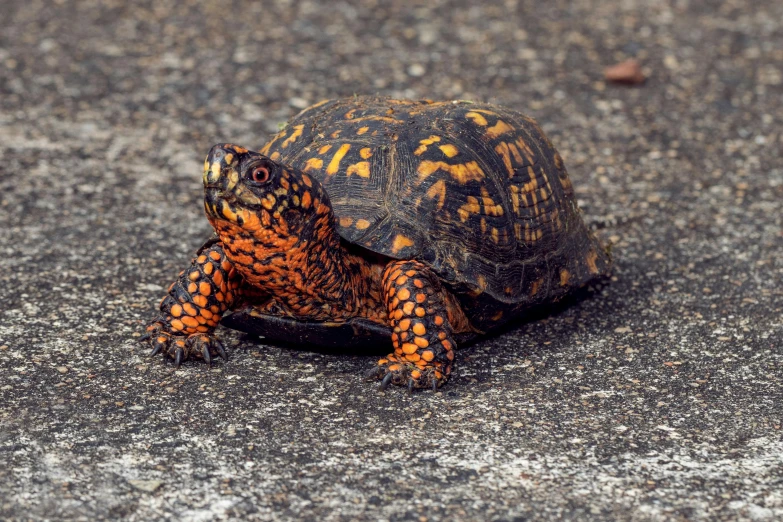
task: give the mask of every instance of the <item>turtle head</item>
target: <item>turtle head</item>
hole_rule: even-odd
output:
[[[281,164],[266,156],[232,144],[219,144],[212,147],[205,161],[203,180],[205,191],[205,210],[215,230],[222,235],[221,230],[237,226],[254,233],[264,229],[282,229],[292,234],[319,215],[331,213],[327,195],[317,180],[298,170]]]

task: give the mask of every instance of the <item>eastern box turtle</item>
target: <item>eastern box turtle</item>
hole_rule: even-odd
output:
[[[409,388],[437,388],[446,382],[453,370],[454,350],[459,343],[523,315],[534,306],[552,302],[608,273],[611,259],[583,221],[562,159],[533,119],[500,106],[467,102],[408,101],[371,97],[323,101],[304,110],[257,153],[232,144],[214,145],[206,159],[203,177],[206,214],[217,235],[200,248],[190,266],[179,275],[160,304],[160,315],[150,323],[143,337],[151,343],[153,355],[162,352],[179,363],[191,357],[211,362],[216,355],[225,356],[225,349],[213,332],[218,323],[273,340],[340,346],[391,341],[394,351],[379,361],[369,377]]]

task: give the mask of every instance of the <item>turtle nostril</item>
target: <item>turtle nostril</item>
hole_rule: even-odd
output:
[[[211,162],[220,162],[224,160],[227,155],[226,146],[225,144],[215,144],[211,149],[209,153],[208,157]]]

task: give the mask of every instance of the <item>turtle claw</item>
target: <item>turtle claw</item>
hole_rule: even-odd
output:
[[[158,317],[149,323],[144,334],[138,339],[143,342],[147,341],[151,347],[150,358],[162,353],[166,357],[173,359],[175,368],[178,369],[186,360],[194,358],[203,359],[209,368],[218,356],[225,360],[229,360],[225,347],[221,341],[209,333],[197,333],[189,335],[183,332],[171,332],[169,327],[163,318]]]
[[[189,336],[185,344],[189,354],[192,356],[203,359],[210,369],[213,362],[218,356],[227,361],[227,354],[224,346],[218,339],[211,335],[206,333],[200,333]]]
[[[384,377],[380,385],[380,389],[381,391],[385,391],[388,387],[391,382],[393,377],[393,373],[387,373]]]
[[[217,350],[218,354],[224,361],[228,361],[228,356],[226,352],[225,348],[222,342],[218,340],[215,340],[215,349]]]
[[[379,388],[382,392],[392,385],[403,387],[411,394],[417,389],[431,389],[435,391],[447,381],[450,368],[441,366],[416,365],[398,357],[393,353],[379,361],[377,366],[369,370],[365,376],[367,380],[381,380]]]
[[[383,367],[379,366],[375,366],[365,373],[365,380],[368,381],[374,380],[382,373],[384,372]]]

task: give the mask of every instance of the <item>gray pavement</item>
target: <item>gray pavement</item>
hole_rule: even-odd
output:
[[[781,520],[783,512],[783,3],[776,1],[507,1],[333,2],[85,2],[5,0],[0,43],[0,519],[256,520]],[[322,98],[377,93],[399,97],[484,100],[513,107],[537,118],[565,158],[587,219],[614,248],[616,268],[611,284],[589,298],[458,352],[458,375],[440,393],[379,392],[360,378],[378,354],[335,353],[269,346],[225,330],[232,359],[210,370],[191,362],[176,372],[133,342],[168,284],[210,232],[201,205],[200,165],[211,144],[225,140],[259,148],[297,110]],[[649,80],[639,87],[615,86],[602,81],[602,68],[632,56],[641,61]]]

